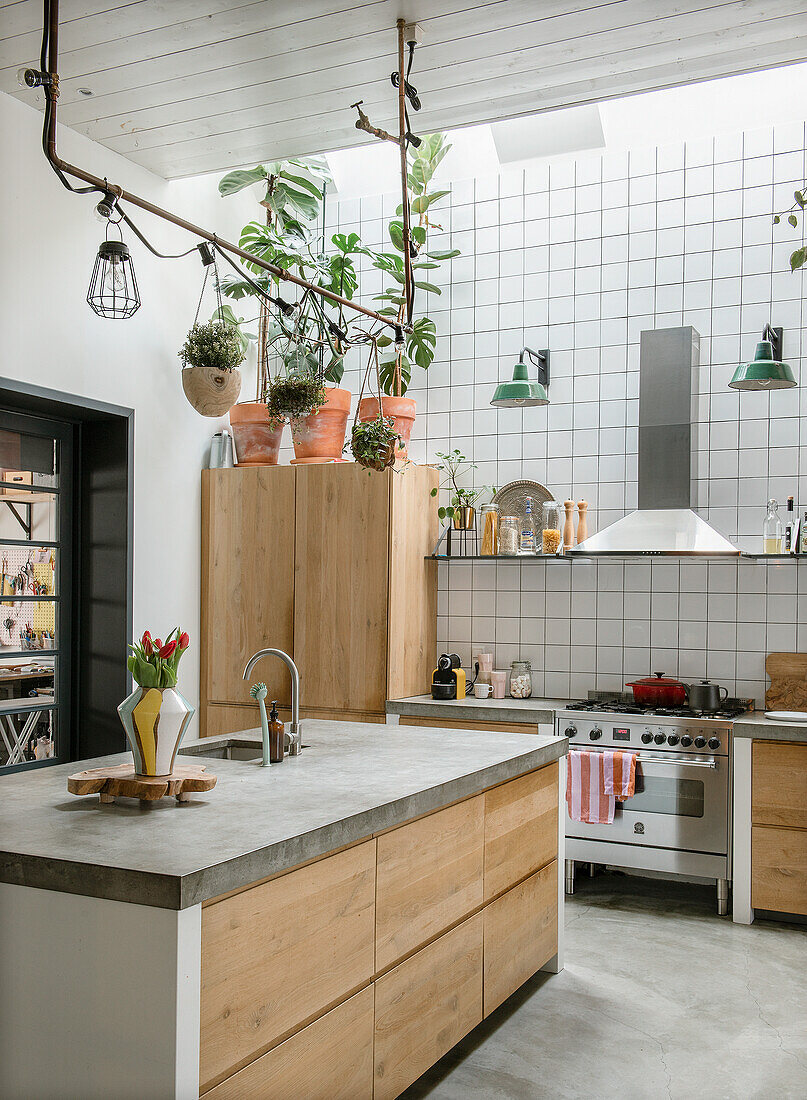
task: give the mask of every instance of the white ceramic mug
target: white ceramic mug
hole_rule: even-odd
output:
[[[491,691],[491,685],[487,683],[476,683],[474,686],[474,694],[477,699],[487,699]]]

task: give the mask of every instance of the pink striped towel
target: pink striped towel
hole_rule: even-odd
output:
[[[567,787],[566,798],[570,818],[575,821],[600,824],[609,824],[613,823],[616,800],[622,801],[635,792],[635,754],[618,751],[606,751],[600,752],[583,750],[569,752],[567,767]]]

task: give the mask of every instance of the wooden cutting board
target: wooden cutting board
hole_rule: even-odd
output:
[[[807,711],[807,653],[793,653],[779,652],[769,654],[766,659],[766,671],[771,684],[766,692],[766,710]]]

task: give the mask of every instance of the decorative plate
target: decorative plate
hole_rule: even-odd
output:
[[[496,492],[492,498],[492,503],[498,504],[500,516],[511,516],[524,517],[526,510],[526,500],[528,496],[533,499],[533,515],[540,519],[541,505],[545,502],[554,500],[553,496],[545,486],[530,480],[518,480],[505,485]]]

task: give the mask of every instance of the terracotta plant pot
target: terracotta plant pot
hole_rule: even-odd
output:
[[[239,369],[225,370],[202,366],[183,367],[182,374],[182,386],[187,399],[197,412],[206,417],[217,417],[226,414],[238,399],[241,386],[241,374]]]
[[[270,418],[265,404],[261,402],[245,402],[234,405],[230,411],[230,423],[235,441],[238,465],[251,466],[271,466],[278,464],[278,456],[285,422],[278,423]]]
[[[395,429],[400,437],[402,443],[396,446],[396,458],[403,461],[408,455],[408,449],[412,428],[416,415],[416,402],[413,398],[382,395],[382,416],[393,418]],[[374,420],[378,415],[378,400],[375,396],[362,398],[359,404],[359,421],[366,422]]]
[[[351,391],[341,388],[326,389],[327,397],[326,403],[316,412],[292,424],[292,432],[296,464],[341,460],[351,402]]]
[[[175,688],[138,687],[117,707],[133,755],[135,774],[143,776],[161,776],[171,774],[178,748],[187,730],[195,709]]]

